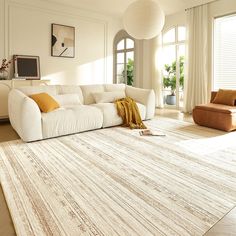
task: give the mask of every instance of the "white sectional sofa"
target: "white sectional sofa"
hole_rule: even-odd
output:
[[[95,103],[94,93],[115,92],[119,91],[132,98],[136,101],[141,115],[142,120],[145,120],[153,118],[155,110],[155,95],[153,90],[143,89],[127,86],[123,84],[105,84],[103,85],[86,85],[80,86],[60,85],[23,87],[12,90],[9,94],[8,104],[9,110],[9,118],[12,126],[22,139],[27,142],[29,142],[80,132],[114,126],[122,124],[122,119],[118,116],[115,104],[113,103]],[[29,95],[46,92],[60,102],[60,108],[48,113],[41,113],[41,112],[38,106],[29,96]]]

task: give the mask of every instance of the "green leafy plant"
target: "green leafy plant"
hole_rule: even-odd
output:
[[[134,60],[130,59],[128,59],[128,63],[126,65],[126,73],[124,69],[122,73],[122,74],[125,79],[125,75],[127,75],[127,85],[131,85],[132,86],[134,82]]]
[[[176,90],[176,61],[175,61],[171,63],[173,64],[165,64],[165,70],[166,74],[163,78],[163,84],[164,88],[171,88],[171,95],[173,95],[174,97]],[[183,90],[184,84],[184,56],[182,56],[179,58],[180,72],[180,78],[179,82],[180,88],[182,88]]]

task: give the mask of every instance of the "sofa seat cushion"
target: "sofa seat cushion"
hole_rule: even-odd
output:
[[[122,118],[118,115],[116,105],[113,103],[97,103],[99,104],[95,104],[91,105],[93,106],[100,109],[102,111],[103,115],[103,128],[108,127],[120,125],[123,123],[122,120]],[[137,103],[137,105],[139,109],[142,120],[145,120],[146,112],[146,107],[143,105],[139,103]]]
[[[100,109],[96,108],[97,107],[82,105],[76,106],[68,106],[60,108],[49,113],[42,113],[42,128],[43,138],[47,138],[70,134],[90,130],[97,129],[102,127],[103,119],[103,115]]]
[[[236,115],[236,106],[231,106],[219,104],[208,103],[210,104],[206,104],[198,105],[194,108],[197,109],[205,110],[221,113],[225,113],[230,114],[235,113]]]

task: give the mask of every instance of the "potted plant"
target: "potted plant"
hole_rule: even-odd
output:
[[[169,105],[175,105],[176,103],[176,61],[173,61],[171,65],[167,64],[165,64],[165,74],[163,77],[163,84],[164,88],[170,88],[171,90],[171,94],[167,95],[166,99],[166,103]],[[182,89],[183,89],[184,83],[184,58],[182,55],[179,60],[180,68],[180,77],[179,84]]]
[[[7,59],[4,59],[3,58],[2,63],[0,67],[0,80],[6,80],[8,77],[8,70],[11,63],[11,60],[8,61]]]
[[[134,75],[134,60],[133,60],[129,58],[128,61],[128,63],[126,65],[127,81],[127,85],[129,85],[133,86],[134,80],[133,81]],[[125,70],[123,70],[122,74],[125,79]]]

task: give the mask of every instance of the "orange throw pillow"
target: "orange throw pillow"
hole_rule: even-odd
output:
[[[225,105],[234,106],[236,98],[236,90],[227,90],[219,89],[219,90],[216,95],[213,101],[213,103],[217,104],[221,104]]]
[[[36,102],[41,111],[47,113],[56,109],[60,107],[59,105],[49,94],[45,93],[38,93],[40,94],[35,94],[28,96]]]

